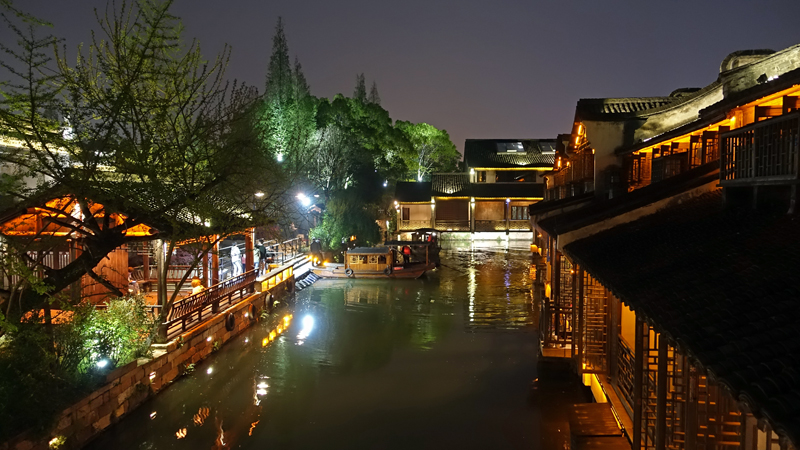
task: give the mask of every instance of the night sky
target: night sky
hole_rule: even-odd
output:
[[[731,52],[743,49],[768,48],[779,50],[800,42],[800,0],[658,1],[489,1],[469,0],[382,2],[371,0],[296,0],[292,1],[244,0],[177,0],[174,12],[183,19],[187,37],[198,37],[207,58],[220,50],[224,42],[234,47],[228,75],[263,89],[277,16],[283,16],[291,57],[298,56],[314,95],[328,98],[338,93],[352,95],[356,73],[364,72],[368,87],[376,80],[383,106],[394,119],[428,123],[447,130],[460,151],[466,138],[554,138],[557,133],[569,132],[577,99],[588,97],[639,96],[667,95],[676,88],[705,86],[715,80],[721,60]],[[15,5],[55,24],[55,34],[66,39],[69,49],[89,40],[89,29],[95,26],[92,7],[104,8],[105,0],[15,0]]]

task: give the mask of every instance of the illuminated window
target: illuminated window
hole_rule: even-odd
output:
[[[485,183],[486,181],[486,171],[477,171],[477,182],[481,183]]]
[[[527,206],[511,206],[511,220],[529,220],[528,210]]]

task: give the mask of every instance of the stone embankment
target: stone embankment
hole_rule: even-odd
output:
[[[191,329],[166,344],[154,345],[154,358],[134,361],[111,372],[106,376],[106,383],[86,397],[64,410],[55,422],[55,426],[47,436],[34,437],[29,433],[25,433],[10,441],[0,445],[0,450],[19,450],[76,449],[81,447],[94,437],[143,403],[152,396],[157,394],[178,378],[191,371],[194,366],[257,321],[259,311],[266,309],[271,299],[279,299],[294,292],[294,273],[290,275],[270,278],[270,274],[266,275],[264,283],[259,283],[255,293]],[[283,266],[272,272],[285,274]]]

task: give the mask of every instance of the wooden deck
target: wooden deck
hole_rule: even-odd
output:
[[[630,450],[631,447],[618,425],[610,406],[608,403],[588,403],[586,404],[575,404],[570,412],[569,418],[571,450]]]

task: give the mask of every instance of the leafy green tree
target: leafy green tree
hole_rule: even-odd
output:
[[[10,319],[48,304],[51,298],[88,274],[113,292],[116,288],[92,270],[107,254],[123,244],[156,238],[173,241],[209,235],[221,236],[269,221],[282,206],[286,184],[255,130],[257,94],[253,88],[223,80],[229,49],[210,62],[205,61],[196,42],[186,46],[182,40],[180,21],[169,12],[172,1],[143,0],[111,9],[99,20],[100,36],[71,59],[61,50],[50,60],[45,51],[52,39],[40,40],[16,28],[19,43],[3,63],[6,77],[0,113],[2,132],[20,143],[0,154],[0,160],[11,172],[0,184],[3,213],[40,207],[52,198],[70,198],[80,206],[78,212],[59,206],[49,206],[53,224],[73,231],[67,236],[6,236],[6,245],[29,266],[42,273],[47,293],[28,288],[0,292],[0,306]],[[72,262],[60,268],[45,266],[40,257],[70,239],[80,242],[83,252]],[[154,236],[129,236],[125,230],[144,224],[154,229]],[[62,120],[53,119],[46,111],[57,111]],[[267,195],[254,199],[257,190]]]
[[[409,122],[399,121],[394,125],[406,138],[409,144],[402,157],[411,173],[413,173],[416,180],[421,181],[434,172],[454,171],[460,158],[459,153],[445,130],[440,130],[426,123],[413,124]]]

